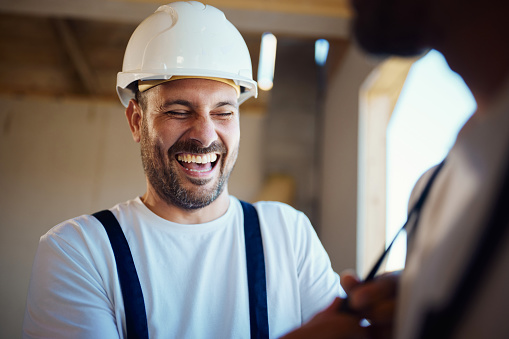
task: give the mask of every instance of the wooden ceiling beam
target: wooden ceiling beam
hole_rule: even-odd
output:
[[[301,37],[325,37],[349,39],[349,16],[340,15],[340,8],[346,7],[347,0],[230,0],[213,0],[207,2],[214,4],[225,12],[227,18],[238,28],[241,33],[255,33],[260,34],[269,30],[275,34],[289,34]],[[114,1],[94,0],[18,0],[14,1],[0,1],[0,12],[9,13],[27,14],[41,16],[76,18],[132,23],[137,24],[153,12],[161,2],[156,3],[151,0],[118,0]],[[336,10],[326,10],[335,6]]]
[[[90,65],[86,59],[74,34],[69,24],[69,21],[65,19],[52,19],[58,35],[62,43],[64,48],[80,78],[83,85],[89,94],[93,95],[98,93],[97,89],[98,83],[97,79]]]
[[[255,10],[261,10],[274,12],[300,14],[324,16],[329,17],[350,18],[352,11],[348,0],[207,0],[206,3],[219,8],[226,8],[244,10],[250,11]],[[118,1],[129,2],[146,3],[161,4],[160,0],[116,0]]]

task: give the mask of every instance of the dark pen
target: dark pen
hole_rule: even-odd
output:
[[[394,243],[397,238],[402,231],[406,230],[407,226],[412,218],[413,216],[414,222],[414,227],[410,230],[410,234],[414,232],[416,228],[421,210],[428,195],[431,188],[432,184],[445,163],[445,158],[442,162],[437,165],[422,192],[419,198],[408,214],[407,220],[403,226],[398,231],[389,245],[385,250],[372,268],[367,276],[362,283],[365,283],[373,280]],[[342,302],[338,308],[339,312],[354,313],[349,304],[349,300],[348,295]]]

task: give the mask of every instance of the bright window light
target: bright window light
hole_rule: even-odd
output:
[[[273,80],[274,74],[276,53],[277,41],[276,37],[270,33],[263,33],[261,41],[260,54],[258,70],[258,87],[262,90],[269,91],[273,86]]]
[[[446,155],[452,146],[459,130],[476,109],[476,103],[470,91],[460,76],[450,70],[444,58],[439,52],[433,50],[413,65],[409,73],[387,129],[387,226],[386,233],[388,243],[406,220],[408,203],[411,191],[417,180],[426,170],[440,162]],[[406,237],[399,237],[392,249],[387,264],[387,270],[401,269],[404,265],[406,246]]]
[[[326,62],[328,54],[329,48],[329,42],[324,39],[320,39],[315,41],[315,60],[316,64],[320,66],[324,66]]]

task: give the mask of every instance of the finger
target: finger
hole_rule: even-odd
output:
[[[371,281],[362,284],[353,289],[350,294],[350,301],[351,307],[357,310],[364,310],[373,306],[386,299],[391,299],[395,298],[397,292],[400,273],[398,272],[390,272],[392,273],[387,273],[380,276]]]
[[[353,270],[346,270],[341,273],[340,277],[340,281],[341,285],[347,294],[349,294],[361,283],[360,280],[354,272]]]

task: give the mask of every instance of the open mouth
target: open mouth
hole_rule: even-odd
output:
[[[199,173],[205,173],[211,171],[215,166],[217,164],[221,154],[214,153],[200,154],[182,153],[176,154],[176,159],[184,169],[190,172]]]

